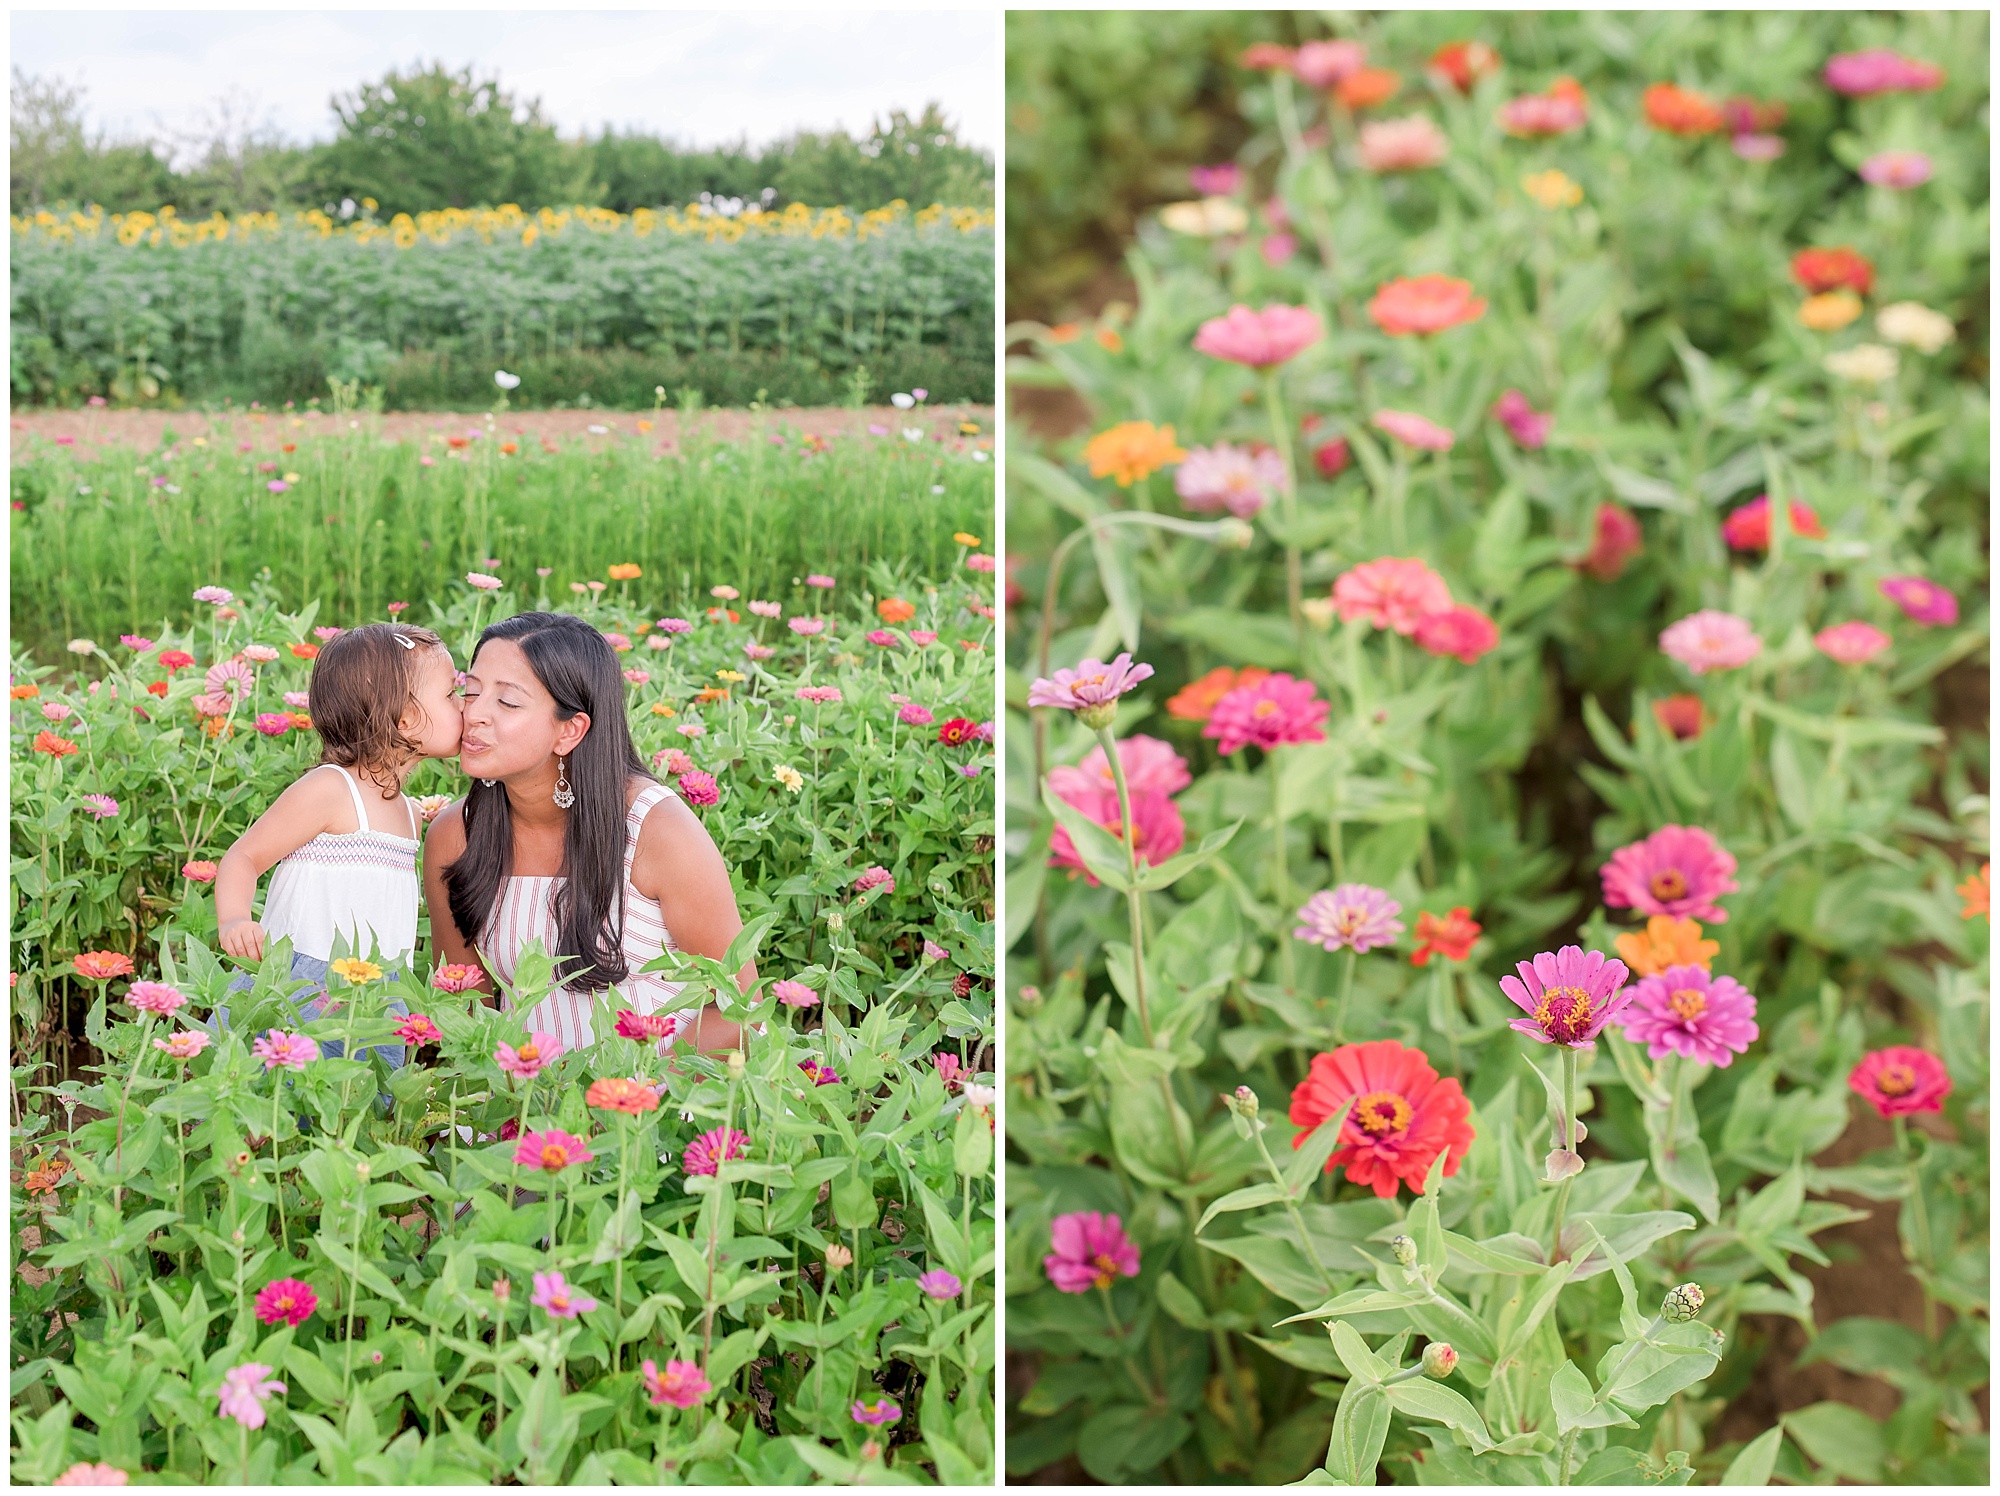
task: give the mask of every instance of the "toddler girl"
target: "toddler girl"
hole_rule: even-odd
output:
[[[322,762],[283,792],[221,859],[215,887],[220,946],[241,961],[261,961],[268,942],[288,936],[293,942],[292,978],[313,982],[316,991],[300,1011],[308,1022],[324,1011],[324,981],[339,938],[356,957],[377,960],[390,971],[408,959],[416,945],[420,894],[416,864],[422,822],[402,787],[421,760],[458,754],[461,719],[454,662],[440,638],[428,630],[394,622],[348,628],[322,647],[309,684],[309,713],[323,744]],[[257,882],[275,864],[261,922],[252,915],[252,900]],[[392,1066],[403,1061],[400,1045],[376,1050]],[[231,990],[246,990],[254,978],[239,975]],[[332,1040],[322,1050],[337,1057],[344,1047]]]

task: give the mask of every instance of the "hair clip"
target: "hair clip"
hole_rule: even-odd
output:
[[[400,633],[392,634],[396,642],[407,650],[413,650],[415,646],[413,641]]]

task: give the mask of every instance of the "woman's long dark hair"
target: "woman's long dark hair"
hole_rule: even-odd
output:
[[[632,741],[625,711],[626,686],[615,652],[597,629],[575,615],[531,611],[491,624],[481,635],[473,657],[490,642],[504,640],[518,645],[564,721],[586,712],[591,727],[567,760],[567,779],[577,799],[567,814],[561,885],[553,897],[558,980],[572,989],[597,990],[622,982],[629,975],[621,944],[627,783],[634,776],[650,778]],[[450,910],[459,930],[476,943],[485,929],[512,864],[513,839],[507,790],[497,782],[489,786],[475,778],[461,808],[466,850],[443,874]]]

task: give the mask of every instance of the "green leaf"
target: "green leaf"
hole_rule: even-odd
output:
[[[1781,1416],[1781,1425],[1806,1455],[1832,1475],[1863,1484],[1881,1483],[1885,1441],[1881,1425],[1857,1408],[1843,1403],[1824,1401]]]
[[[1309,1187],[1323,1172],[1328,1160],[1339,1144],[1339,1135],[1352,1103],[1351,1098],[1341,1104],[1336,1112],[1299,1143],[1283,1170],[1286,1191],[1294,1198],[1302,1197]]]
[[[1203,1230],[1217,1216],[1221,1214],[1253,1209],[1280,1202],[1286,1198],[1286,1191],[1273,1183],[1262,1183],[1235,1190],[1210,1203],[1199,1221],[1196,1232]]]
[[[1212,859],[1231,841],[1243,822],[1239,819],[1227,826],[1208,833],[1194,852],[1180,854],[1156,865],[1141,865],[1137,884],[1142,890],[1155,891],[1165,889]]]
[[[1176,1322],[1191,1330],[1206,1331],[1209,1327],[1209,1316],[1198,1298],[1169,1271],[1161,1274],[1156,1286],[1156,1294],[1161,1305]]]
[[[1550,1381],[1551,1402],[1558,1421],[1558,1426],[1563,1432],[1582,1427],[1596,1408],[1595,1398],[1585,1374],[1572,1362],[1567,1360]]]
[[[1338,1403],[1325,1469],[1350,1486],[1377,1485],[1377,1467],[1390,1425],[1390,1406],[1376,1384],[1356,1378],[1348,1383]]]
[[[1044,806],[1069,835],[1078,855],[1090,873],[1106,886],[1122,893],[1130,887],[1126,870],[1126,853],[1122,839],[1112,835],[1083,813],[1060,799],[1045,781],[1041,791]]]
[[[1733,1459],[1718,1484],[1762,1486],[1769,1484],[1783,1440],[1784,1427],[1778,1424],[1744,1446]]]
[[[1461,1394],[1434,1381],[1420,1378],[1383,1389],[1391,1407],[1407,1416],[1423,1418],[1444,1424],[1466,1435],[1471,1442],[1474,1453],[1481,1453],[1491,1447],[1492,1441],[1482,1417]]]
[[[1344,1321],[1336,1321],[1330,1328],[1331,1339],[1335,1351],[1351,1376],[1358,1381],[1380,1383],[1396,1370],[1369,1349],[1358,1332]]]

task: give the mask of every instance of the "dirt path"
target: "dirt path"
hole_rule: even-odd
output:
[[[267,443],[280,432],[286,439],[333,432],[341,421],[327,412],[247,412],[219,416],[192,411],[82,409],[14,412],[9,425],[16,448],[28,438],[69,439],[82,449],[119,445],[149,450],[159,445],[168,428],[178,437]],[[348,419],[388,440],[436,441],[478,430],[514,437],[610,441],[637,438],[676,444],[683,434],[678,410],[656,412],[554,411],[509,411],[495,415],[490,426],[485,413],[445,412],[359,413]],[[691,425],[723,440],[740,441],[762,430],[774,435],[786,430],[825,437],[920,428],[929,436],[967,436],[991,444],[994,407],[975,405],[924,405],[908,412],[891,407],[704,411],[694,417]],[[977,434],[960,432],[965,423],[977,424]]]

